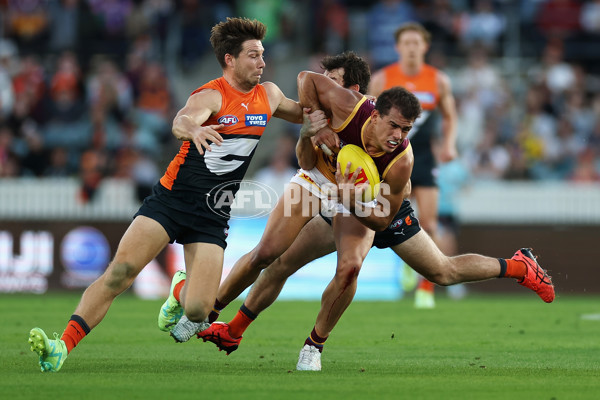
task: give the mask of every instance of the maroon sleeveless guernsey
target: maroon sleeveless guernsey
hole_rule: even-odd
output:
[[[364,141],[364,132],[370,120],[372,111],[375,107],[375,103],[364,96],[356,105],[352,112],[342,124],[338,127],[332,128],[334,132],[338,133],[340,140],[340,148],[347,144],[357,145],[366,151]],[[408,139],[406,139],[391,153],[381,152],[371,156],[377,167],[381,180],[384,180],[387,173],[393,164],[407,153],[410,143]],[[319,147],[316,147],[317,155],[317,161],[315,167],[331,182],[336,183],[335,174],[337,167],[337,157],[338,149],[334,149],[334,155],[330,156],[326,155]]]

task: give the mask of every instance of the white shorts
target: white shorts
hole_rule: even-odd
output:
[[[306,189],[312,194],[321,200],[321,213],[327,217],[332,217],[337,213],[350,214],[352,213],[337,200],[330,197],[337,196],[337,185],[326,178],[316,167],[310,170],[299,169],[297,173],[289,181],[297,184]],[[366,207],[374,208],[377,204],[376,200],[366,203],[358,202]]]

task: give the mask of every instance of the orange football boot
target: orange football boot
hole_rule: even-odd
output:
[[[201,338],[204,342],[209,341],[215,344],[220,349],[218,351],[225,350],[228,355],[237,349],[242,339],[242,335],[238,338],[232,338],[229,333],[229,326],[227,323],[219,322],[213,322],[209,328],[202,331],[197,334],[198,338]]]
[[[555,290],[551,278],[544,269],[543,270],[537,262],[536,258],[532,253],[530,248],[523,248],[518,250],[511,259],[524,262],[527,267],[525,277],[517,283],[530,289],[537,293],[544,302],[549,303],[553,301],[555,297]]]

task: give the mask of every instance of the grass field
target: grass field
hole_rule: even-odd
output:
[[[49,333],[62,331],[79,298],[79,294],[0,295],[2,357],[0,364],[0,399],[337,399],[599,399],[600,392],[600,297],[559,296],[552,305],[545,304],[534,295],[529,293],[521,296],[472,296],[460,301],[452,301],[439,296],[435,310],[414,310],[410,297],[396,302],[356,302],[352,304],[329,339],[323,354],[323,372],[299,372],[295,370],[298,353],[313,325],[319,302],[277,302],[249,328],[239,349],[228,357],[213,345],[196,340],[178,345],[155,325],[161,301],[144,301],[127,294],[117,299],[104,321],[72,352],[59,373],[40,373],[36,355],[29,351],[27,341],[29,329],[37,325]],[[221,319],[228,320],[239,307],[238,302],[225,310]]]

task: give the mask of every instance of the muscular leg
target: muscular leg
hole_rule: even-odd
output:
[[[224,253],[223,248],[215,244],[207,243],[193,243],[184,245],[184,253],[186,268],[186,280],[181,292],[180,301],[189,320],[196,322],[200,322],[204,320],[212,309],[217,293],[222,274]]]
[[[328,336],[345,310],[351,302],[356,291],[358,275],[363,261],[371,247],[375,232],[369,229],[353,217],[338,214],[334,217],[333,224],[335,241],[338,252],[338,258],[335,276],[324,291],[321,302],[321,308],[317,317],[315,328],[319,336],[324,338]]]
[[[258,245],[250,252],[240,258],[236,263],[230,273],[221,285],[218,291],[217,298],[220,302],[227,304],[236,298],[256,280],[261,271],[275,261],[293,242],[302,228],[318,211],[319,203],[318,198],[314,196],[306,189],[295,183],[290,183],[269,217],[264,233]]]
[[[519,284],[533,290],[544,302],[549,303],[553,301],[555,297],[554,287],[550,277],[539,265],[536,261],[536,257],[531,253],[531,249],[525,248],[518,250],[510,259],[496,258],[475,254],[465,254],[449,257],[444,255],[436,246],[424,231],[420,231],[415,236],[400,244],[393,247],[395,252],[418,272],[435,283],[445,286],[463,282],[479,281],[494,278],[512,278],[517,280]]]
[[[152,259],[156,257],[169,241],[169,237],[163,227],[157,222],[144,216],[138,216],[133,221],[122,238],[113,260],[103,274],[84,291],[81,300],[74,313],[85,320],[90,329],[98,325],[104,317],[113,301],[117,296],[128,288],[139,273]]]
[[[114,299],[131,285],[138,274],[166,245],[169,240],[168,234],[158,222],[143,216],[138,216],[133,221],[123,236],[117,250],[114,258],[104,273],[85,290],[79,303],[67,324],[60,339],[50,339],[42,329],[36,327],[30,330],[29,339],[30,349],[38,354],[41,371],[59,371],[67,357],[86,335],[102,321]]]
[[[392,247],[392,250],[417,272],[429,280],[439,285],[445,286],[463,282],[479,281],[498,277],[500,273],[500,264],[497,258],[488,257],[476,254],[466,254],[450,257],[443,254],[426,232],[420,231],[416,235],[404,242]]]
[[[290,247],[267,268],[263,270],[251,289],[241,308],[228,324],[212,324],[211,327],[200,332],[199,337],[206,341],[214,342],[220,349],[226,350],[228,354],[237,349],[243,334],[258,314],[272,304],[278,296],[288,277],[305,265],[315,259],[330,253],[335,250],[335,244],[331,227],[321,217],[317,216],[306,224]]]
[[[244,302],[245,306],[257,315],[267,308],[275,301],[282,289],[288,277],[304,266],[312,261],[335,251],[335,245],[332,228],[322,217],[316,216],[305,226],[291,246],[278,258],[268,268],[264,269],[250,290]]]

